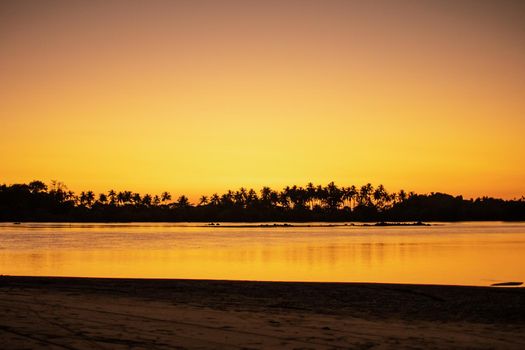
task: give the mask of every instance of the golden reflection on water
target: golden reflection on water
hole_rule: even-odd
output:
[[[7,224],[0,225],[0,274],[19,275],[113,277],[220,279],[251,280],[420,283],[485,285],[502,281],[525,281],[525,268],[522,260],[525,255],[525,224],[462,223],[425,227],[364,227],[214,228],[192,226],[148,224],[136,225],[23,225],[17,227]]]

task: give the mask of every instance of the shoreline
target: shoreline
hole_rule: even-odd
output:
[[[357,223],[358,222],[346,223],[333,223],[327,222],[323,224],[295,223],[284,222],[282,223],[258,223],[248,224],[240,223],[237,225],[224,225],[220,222],[213,222],[199,227],[212,227],[235,228],[264,228],[309,227],[373,227],[406,226],[432,226],[432,224],[426,223],[420,221],[414,222],[406,222],[402,221],[398,222],[388,222],[380,221],[382,222],[368,223],[363,222]]]
[[[0,289],[3,286],[2,282],[13,283],[28,283],[31,285],[37,281],[43,281],[45,285],[50,285],[61,284],[61,282],[84,283],[102,283],[106,281],[109,283],[124,284],[128,282],[132,284],[148,283],[149,282],[162,284],[191,283],[199,284],[197,283],[252,284],[296,285],[294,284],[318,286],[345,286],[349,287],[354,286],[368,286],[391,287],[400,286],[408,288],[424,288],[428,287],[433,288],[478,288],[501,289],[508,289],[525,288],[524,282],[510,281],[493,283],[484,285],[462,284],[411,283],[397,282],[339,281],[278,280],[227,279],[199,278],[184,278],[144,277],[115,277],[93,276],[73,276],[51,275],[18,275],[0,274]]]
[[[492,287],[358,283],[225,281],[219,280],[138,279],[1,276],[0,281],[0,311],[4,316],[0,321],[0,339],[10,350],[26,346],[35,348],[51,340],[50,347],[84,349],[111,344],[110,348],[128,348],[133,345],[139,348],[171,348],[177,346],[185,348],[371,348],[378,346],[389,348],[421,347],[426,348],[523,348],[525,344],[525,287]]]
[[[404,226],[430,226],[437,225],[419,221],[415,222],[408,222],[404,221],[396,222],[386,222],[382,221],[378,222],[340,222],[317,222],[313,223],[307,222],[270,222],[266,223],[256,222],[225,222],[215,221],[206,224],[202,222],[124,222],[112,221],[110,222],[2,222],[17,225],[39,223],[46,223],[55,224],[59,223],[70,224],[74,223],[85,224],[138,224],[161,223],[174,223],[195,224],[194,227],[211,227],[234,228],[272,228],[277,227],[281,228],[286,227],[364,227]]]
[[[525,220],[458,220],[454,221],[448,220],[401,220],[397,221],[393,220],[381,221],[372,220],[368,221],[324,221],[320,220],[312,221],[299,221],[287,220],[283,221],[279,220],[257,221],[185,221],[181,220],[177,221],[161,221],[163,220],[153,221],[107,220],[108,221],[78,220],[35,220],[22,221],[12,220],[0,220],[0,224],[10,224],[14,225],[25,224],[43,224],[47,223],[52,224],[140,224],[201,224],[206,227],[211,223],[228,224],[240,224],[274,225],[274,223],[282,225],[287,224],[300,226],[305,225],[314,225],[318,224],[323,225],[335,225],[360,226],[373,226],[384,223],[388,224],[404,226],[418,225],[419,221],[423,226],[427,225],[453,223],[511,223],[525,223]]]

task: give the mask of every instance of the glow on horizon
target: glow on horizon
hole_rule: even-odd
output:
[[[383,184],[390,190],[439,191],[473,197],[487,195],[509,198],[525,195],[525,30],[523,2],[469,1],[384,1],[374,3],[341,1],[267,1],[258,3],[238,1],[118,1],[85,3],[66,1],[12,3],[0,3],[0,131],[0,183],[58,179],[75,191],[116,189],[158,193],[165,190],[190,197],[242,187],[282,186],[335,182],[341,185]]]

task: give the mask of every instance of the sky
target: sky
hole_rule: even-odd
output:
[[[333,181],[341,185],[384,184],[388,190],[406,189],[422,193],[444,192],[472,197],[487,195],[513,199],[525,194],[525,1],[334,1],[249,1],[155,1],[36,1],[0,1],[0,183],[60,180],[76,191],[134,190],[138,192],[184,194],[196,199],[198,195],[245,187],[258,189],[265,185],[278,189],[288,185],[324,184]]]

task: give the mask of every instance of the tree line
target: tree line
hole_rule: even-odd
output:
[[[49,185],[37,180],[26,184],[0,185],[0,221],[188,221],[214,222],[219,221],[416,221],[506,220],[525,220],[525,198],[508,200],[486,197],[471,199],[441,193],[419,194],[404,191],[390,192],[382,185],[374,186],[370,183],[360,186],[338,186],[333,182],[323,186],[309,183],[305,186],[287,186],[279,191],[266,187],[257,191],[243,187],[220,194],[202,195],[196,203],[192,203],[184,194],[175,198],[167,191],[157,194],[142,194],[131,191],[111,191],[96,194],[92,191],[84,191],[77,194],[70,190],[62,182],[52,181]]]

